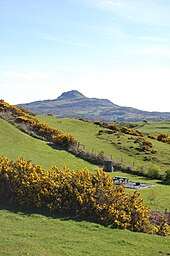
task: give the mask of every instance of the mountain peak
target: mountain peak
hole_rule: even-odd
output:
[[[70,90],[72,91],[65,92],[61,94],[62,95],[57,98],[60,99],[79,99],[77,98],[81,99],[79,98],[85,98],[85,96],[83,94],[76,90]]]

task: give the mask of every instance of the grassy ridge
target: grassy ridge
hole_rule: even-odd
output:
[[[43,256],[76,256],[80,255],[85,256],[87,255],[92,256],[114,255],[131,256],[152,256],[169,255],[170,251],[170,237],[162,237],[154,235],[149,235],[141,233],[135,233],[125,230],[110,229],[97,224],[70,218],[64,217],[53,218],[42,214],[27,212],[16,212],[1,208],[0,213],[0,246],[1,256],[11,256],[9,255],[18,256],[30,255]]]
[[[0,137],[1,142],[0,147],[0,154],[8,157],[14,160],[18,157],[22,157],[23,158],[32,160],[33,163],[42,165],[46,169],[53,165],[57,165],[59,168],[63,168],[64,165],[71,169],[80,169],[86,167],[90,170],[96,169],[97,167],[90,164],[83,160],[79,159],[74,156],[63,150],[54,150],[44,141],[39,140],[28,135],[22,132],[12,125],[6,121],[0,118],[0,130],[1,128]]]

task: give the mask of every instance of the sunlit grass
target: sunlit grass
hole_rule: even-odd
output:
[[[108,228],[95,223],[91,223],[84,220],[77,219],[73,219],[68,216],[57,217],[53,218],[42,214],[21,211],[17,212],[5,209],[1,205],[0,216],[0,256],[21,256],[25,255],[48,256],[76,256],[80,255],[84,256],[88,255],[93,256],[113,255],[136,256],[148,256],[169,255],[170,251],[170,237],[162,237],[155,235],[149,235],[141,233],[134,233],[130,231],[113,229]]]
[[[8,157],[12,160],[16,160],[17,157],[21,157],[27,160],[32,160],[33,163],[42,165],[46,169],[53,165],[55,165],[62,169],[65,166],[71,169],[79,169],[87,167],[89,170],[93,170],[97,168],[97,167],[85,161],[74,156],[63,150],[56,150],[49,146],[46,142],[32,137],[22,132],[12,125],[0,118],[0,142],[1,140],[0,147],[0,154]]]
[[[144,138],[149,141],[153,144],[153,150],[156,152],[154,153],[139,152],[136,148],[140,146],[134,143],[134,142],[137,137],[135,136],[124,134],[104,134],[97,137],[99,130],[104,129],[90,122],[83,122],[77,119],[61,118],[57,118],[50,116],[37,116],[40,122],[44,122],[52,126],[57,128],[63,132],[68,133],[74,135],[77,140],[81,143],[81,147],[87,151],[99,153],[103,151],[105,156],[109,159],[111,159],[115,162],[120,162],[127,166],[133,167],[137,169],[142,166],[146,171],[152,168],[158,168],[160,173],[164,173],[169,166],[170,158],[170,148],[169,144],[150,139],[146,135]],[[155,122],[147,124],[143,123],[139,123],[139,130],[145,134],[150,133],[158,134],[165,131],[166,127],[166,131],[170,130],[170,123],[166,122],[154,123]]]

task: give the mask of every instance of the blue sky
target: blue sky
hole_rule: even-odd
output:
[[[0,0],[0,98],[12,104],[48,99],[55,99],[63,92],[77,89],[87,97],[106,98],[121,106],[129,106],[150,111],[170,111],[169,95],[170,85],[170,0],[164,0],[47,0],[31,0],[27,1],[19,0]]]

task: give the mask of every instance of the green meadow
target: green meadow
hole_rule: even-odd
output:
[[[28,211],[2,204],[0,207],[0,255],[5,256],[35,255],[48,256],[94,255],[104,255],[108,256],[113,255],[120,255],[151,256],[170,255],[170,237],[163,237],[155,235],[151,235],[124,230],[112,229],[103,226],[96,223],[92,223],[85,220],[69,216],[52,216],[42,212]],[[145,154],[137,155],[133,155],[136,150],[128,146],[133,144],[132,140],[128,140],[129,135],[122,135],[118,138],[113,134],[105,134],[100,137],[98,134],[100,127],[91,123],[85,122],[75,119],[59,119],[48,116],[38,116],[39,120],[59,129],[63,132],[73,134],[81,144],[80,146],[86,150],[98,153],[102,151],[114,161],[121,161],[128,165],[142,166],[147,168],[148,164],[154,164],[159,163],[159,167],[162,172],[166,170],[166,165],[162,162],[168,162],[169,145],[155,141],[152,142],[157,151],[156,155],[157,159],[162,156],[165,158],[159,162],[150,161],[149,163],[143,160]],[[57,150],[53,148],[44,141],[30,136],[4,120],[0,118],[0,142],[0,154],[8,157],[9,159],[14,160],[18,157],[22,157],[26,160],[32,160],[33,163],[42,165],[46,169],[53,165],[57,165],[60,168],[66,167],[70,169],[81,169],[87,167],[91,172],[96,170],[102,166],[95,166],[63,150]],[[166,209],[170,212],[170,205],[169,201],[170,195],[170,186],[162,183],[158,180],[153,180],[135,175],[117,172],[107,173],[112,176],[126,176],[130,180],[153,184],[153,187],[139,190],[140,196],[151,209],[163,211]],[[165,123],[159,123],[155,124],[143,124],[138,128],[144,133],[159,133],[164,130],[168,133],[168,128],[164,129],[161,127],[170,127]],[[125,189],[128,193],[132,193],[133,189]],[[164,150],[162,153],[158,152]]]
[[[0,151],[0,155],[6,156],[12,160],[16,160],[17,157],[21,157],[27,160],[32,160],[33,163],[42,165],[43,169],[48,169],[50,166],[55,165],[61,169],[65,166],[71,170],[87,168],[91,171],[94,171],[103,166],[95,166],[63,150],[57,150],[48,145],[45,141],[34,138],[23,132],[22,132],[14,126],[2,119],[0,119],[0,125],[1,129],[0,138],[1,142]],[[99,153],[102,150],[109,153],[108,155],[112,153],[112,157],[116,156],[116,159],[122,158],[127,161],[126,163],[135,161],[133,157],[128,155],[124,152],[117,149],[105,139],[98,138],[97,136],[100,127],[91,123],[85,122],[75,119],[62,119],[46,116],[38,116],[38,118],[41,122],[45,122],[54,127],[56,127],[63,132],[73,134],[82,145],[85,145],[85,149],[90,151],[94,148],[95,151]],[[170,210],[169,195],[170,197],[170,186],[162,184],[160,180],[151,180],[147,178],[125,173],[117,172],[107,173],[112,176],[126,176],[129,180],[142,182],[145,183],[152,183],[156,186],[149,188],[139,190],[141,196],[150,207],[154,210],[164,211],[166,209]],[[166,147],[170,145],[154,141],[154,142]],[[162,127],[158,122],[155,127]],[[147,163],[140,162],[139,166]],[[126,191],[132,192],[131,188]],[[125,134],[124,137],[128,137]],[[145,126],[141,128],[144,129]],[[165,126],[164,122],[163,126]]]
[[[155,235],[151,235],[140,233],[136,233],[125,230],[111,229],[95,223],[91,223],[84,220],[73,218],[66,216],[53,216],[53,217],[38,213],[19,211],[1,206],[0,213],[0,256],[22,256],[26,255],[33,256],[79,256],[77,255],[86,256],[86,255],[93,256],[113,255],[130,256],[151,256],[170,255],[170,237],[163,237]]]
[[[87,162],[74,156],[63,150],[56,150],[49,146],[46,142],[32,137],[27,134],[22,132],[12,125],[6,121],[0,118],[0,130],[1,128],[0,137],[1,142],[0,147],[0,155],[8,156],[11,160],[15,160],[18,157],[24,158],[26,160],[32,160],[33,163],[42,165],[46,169],[53,165],[55,165],[62,169],[65,166],[71,169],[81,169],[86,167],[90,170],[94,170],[98,167],[94,166]]]
[[[87,151],[92,152],[98,153],[103,152],[106,157],[113,160],[114,162],[118,162],[128,166],[138,169],[144,168],[147,172],[150,169],[158,169],[159,173],[163,173],[170,168],[170,145],[156,140],[150,139],[146,135],[152,133],[155,135],[162,133],[170,134],[170,122],[150,123],[138,123],[136,129],[140,131],[144,134],[144,139],[152,143],[153,147],[154,153],[146,152],[141,152],[136,149],[139,146],[134,142],[137,137],[132,135],[125,134],[119,133],[108,134],[104,133],[101,135],[99,135],[99,130],[107,130],[91,123],[78,120],[79,119],[56,118],[49,116],[41,116],[43,115],[37,117],[40,122],[46,123],[52,126],[57,128],[63,132],[72,134],[81,144],[80,146]]]

